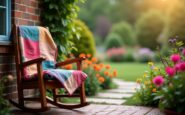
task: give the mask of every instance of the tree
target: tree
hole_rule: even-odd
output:
[[[128,23],[124,21],[121,22],[116,24],[115,24],[112,26],[111,33],[115,33],[119,35],[122,39],[122,42],[126,45],[133,45],[135,42],[135,32],[133,30],[132,26]]]
[[[169,37],[173,37],[177,36],[179,37],[178,39],[184,42],[185,42],[185,1],[181,0],[178,0],[178,2],[175,2],[177,3],[173,5],[169,11],[169,24],[168,22],[169,30]]]
[[[164,19],[163,19],[161,14],[160,13],[160,12],[153,10],[150,11],[144,14],[140,17],[136,23],[136,30],[137,38],[138,42],[141,46],[151,48],[153,51],[157,46],[158,45],[159,45],[157,41],[157,40],[159,36],[163,30],[164,26]]]

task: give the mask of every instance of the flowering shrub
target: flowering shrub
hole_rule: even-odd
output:
[[[124,54],[126,53],[125,49],[120,47],[121,48],[112,48],[107,50],[106,53],[108,57],[108,60],[115,62],[120,62],[124,60]]]
[[[162,109],[169,109],[178,112],[185,112],[185,62],[185,49],[184,49],[180,47],[184,44],[181,42],[176,41],[176,39],[172,39],[169,41],[171,46],[170,55],[167,57],[162,57],[161,55],[161,60],[164,66],[159,68],[154,65],[153,63],[149,62],[150,67],[150,71],[149,72],[145,72],[144,76],[140,79],[137,80],[138,84],[139,82],[141,87],[140,89],[137,93],[139,97],[141,100],[142,104],[147,105],[157,105]]]
[[[93,57],[91,57],[91,54],[80,54],[79,57],[86,57],[87,59],[83,61],[82,68],[83,70],[88,76],[85,82],[85,90],[87,95],[94,95],[98,92],[100,88],[104,89],[108,89],[112,88],[113,83],[111,79],[117,76],[117,71],[112,69],[110,65],[106,65],[98,62],[97,58]],[[72,69],[73,67],[74,66],[70,64],[63,67],[66,69]]]
[[[155,55],[155,53],[148,48],[142,48],[140,49],[134,54],[135,60],[141,62],[145,62],[154,61]]]

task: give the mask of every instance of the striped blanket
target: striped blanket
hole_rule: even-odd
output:
[[[81,71],[75,70],[56,69],[55,66],[56,61],[57,47],[53,40],[51,35],[49,31],[45,28],[36,26],[19,26],[19,30],[21,49],[22,56],[22,60],[23,62],[27,61],[40,57],[42,57],[46,59],[42,64],[44,77],[46,76],[48,77],[49,76],[55,78],[60,81],[60,82],[64,87],[70,95],[76,90],[87,77],[87,75]],[[24,76],[25,80],[33,79],[33,78],[37,77],[37,68],[36,63],[25,68],[24,69]]]

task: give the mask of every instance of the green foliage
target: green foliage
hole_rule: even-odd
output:
[[[177,36],[179,37],[178,39],[184,42],[185,42],[185,37],[184,39],[185,33],[185,28],[184,30],[185,24],[185,5],[184,1],[180,0],[182,1],[177,2],[173,7],[172,6],[169,12],[169,24],[168,22],[169,30],[169,37],[173,37]]]
[[[128,52],[124,55],[123,60],[126,62],[134,62],[135,60],[133,54],[133,52]]]
[[[110,89],[116,87],[112,85],[114,85],[112,80],[113,79],[108,76],[105,76],[104,74],[105,81],[101,84],[100,85],[102,89]]]
[[[164,26],[164,21],[161,14],[159,12],[152,10],[148,12],[147,13],[142,15],[138,20],[136,24],[136,28],[137,40],[138,42],[141,46],[151,48],[152,50],[157,49],[155,48],[159,45],[157,41],[157,40],[159,36],[163,30]]]
[[[81,9],[79,13],[79,18],[85,22],[92,31],[94,31],[96,27],[96,22],[97,18],[95,18],[101,15],[106,16],[106,17],[110,15],[108,13],[109,11],[112,6],[109,0],[86,0],[85,4],[81,5]]]
[[[106,39],[105,43],[106,47],[105,45],[106,49],[115,48],[122,47],[123,43],[121,38],[122,37],[114,33],[111,33],[111,35],[110,33]]]
[[[171,48],[170,46],[169,54],[167,57],[162,55],[160,57],[163,64],[163,67],[158,67],[151,62],[147,64],[149,64],[150,71],[145,72],[142,78],[137,80],[138,83],[140,83],[140,88],[137,93],[137,94],[140,99],[142,104],[145,105],[156,106],[161,107],[159,108],[163,110],[165,109],[169,109],[176,112],[180,113],[185,111],[185,106],[181,106],[185,104],[185,87],[184,70],[185,72],[184,66],[185,54],[185,50],[183,47],[182,49],[183,42],[180,42],[175,39],[170,39],[169,43],[170,43]],[[179,56],[180,58],[179,57],[176,63],[175,56]],[[183,54],[182,52],[183,49]]]
[[[113,25],[111,31],[111,33],[115,33],[121,37],[123,41],[124,44],[127,45],[133,45],[135,42],[135,33],[132,28],[132,26],[128,23],[124,21]]]
[[[90,75],[90,77],[89,75],[85,82],[85,89],[86,95],[91,96],[95,95],[99,92],[100,88],[100,84],[98,80],[95,76],[94,74],[94,76]]]
[[[94,57],[90,58],[87,58],[89,59],[85,60],[82,66],[83,71],[88,75],[88,77],[85,82],[85,88],[86,94],[90,96],[94,96],[95,94],[99,92],[100,89],[108,89],[115,88],[115,86],[112,81],[112,78],[117,76],[117,71],[112,69],[111,69],[110,65],[105,65],[102,63],[98,63],[98,60]]]
[[[59,53],[60,55],[64,54],[68,54],[74,48],[74,44],[72,40],[73,36],[71,35],[76,35],[76,37],[77,39],[79,35],[78,34],[76,31],[73,21],[77,16],[77,11],[78,13],[79,8],[77,5],[78,2],[83,2],[83,0],[44,0],[42,2],[42,6],[43,10],[41,13],[42,21],[43,25],[49,27],[51,33],[54,39],[58,46]]]
[[[76,20],[74,21],[75,27],[80,36],[79,35],[79,39],[76,39],[74,35],[74,37],[73,40],[75,44],[74,46],[78,49],[77,50],[73,50],[72,52],[75,56],[79,56],[79,54],[83,53],[87,54],[91,54],[92,56],[94,55],[96,51],[94,38],[91,32],[87,26],[83,22],[79,20]]]
[[[140,89],[137,91],[136,95],[137,95],[139,99],[141,104],[147,106],[157,106],[159,102],[159,98],[158,100],[154,100],[155,96],[157,95],[156,92],[158,89],[152,82],[153,78],[158,75],[161,75],[161,71],[159,71],[159,69],[151,62],[148,63],[149,65],[150,70],[145,72],[141,78],[137,79],[137,83],[140,83]]]
[[[8,100],[5,100],[3,96],[4,88],[4,83],[6,82],[6,78],[5,80],[3,76],[1,79],[0,77],[0,115],[10,115],[9,105],[7,101]]]

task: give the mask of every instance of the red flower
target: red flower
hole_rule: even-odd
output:
[[[183,63],[180,63],[180,69],[181,71],[185,71],[185,62],[181,62]]]
[[[171,61],[173,61],[175,63],[179,62],[181,58],[179,54],[174,54],[170,56]]]
[[[164,78],[161,76],[157,76],[153,79],[153,83],[157,86],[159,86],[163,85],[164,81]]]
[[[179,63],[175,65],[175,69],[176,71],[180,71],[180,64]]]
[[[165,69],[167,74],[171,77],[175,75],[175,69],[171,67],[166,67],[166,69]]]

